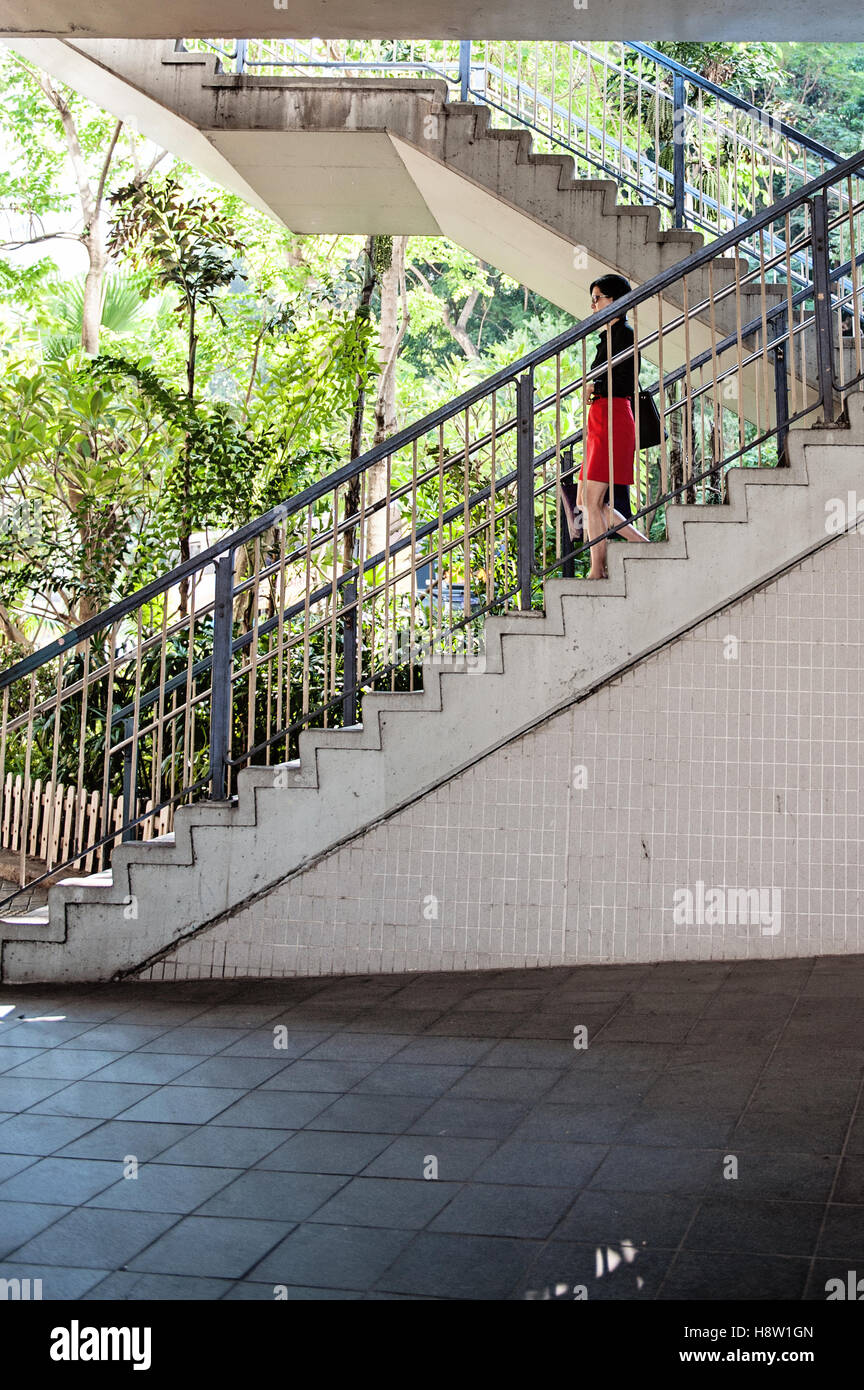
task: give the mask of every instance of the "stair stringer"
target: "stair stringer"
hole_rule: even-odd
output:
[[[707,617],[830,541],[825,528],[826,502],[859,486],[864,452],[864,396],[850,401],[851,427],[791,432],[789,469],[740,469],[729,473],[729,506],[670,508],[668,543],[611,547],[609,581],[548,581],[545,614],[516,614],[488,620],[485,670],[461,670],[425,663],[423,692],[364,697],[362,727],[346,731],[310,731],[303,737],[300,762],[280,769],[251,769],[240,775],[237,805],[208,803],[179,810],[175,840],[122,846],[115,852],[111,886],[78,880],[51,889],[48,924],[1,924],[4,979],[104,979],[128,972],[296,872],[608,681]]]

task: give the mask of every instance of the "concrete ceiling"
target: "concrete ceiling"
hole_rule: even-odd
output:
[[[153,38],[176,37],[417,37],[630,40],[685,39],[858,41],[862,39],[861,4],[838,5],[835,0],[716,0],[555,0],[481,0],[470,6],[463,0],[316,0],[153,0],[142,6],[126,0],[0,0],[0,33],[21,36],[59,35],[79,37]]]

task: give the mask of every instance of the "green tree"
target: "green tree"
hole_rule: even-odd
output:
[[[0,209],[15,232],[1,244],[0,282],[18,291],[27,305],[51,270],[48,260],[21,272],[13,254],[26,248],[62,240],[77,242],[88,256],[82,297],[81,344],[88,354],[98,353],[104,283],[109,263],[105,230],[106,199],[113,179],[131,174],[143,181],[165,155],[157,149],[147,169],[142,171],[137,137],[114,119],[13,52],[0,54],[0,85],[4,91],[0,109],[0,128],[11,153],[0,175]]]
[[[188,195],[175,177],[141,183],[135,182],[115,192],[110,200],[115,209],[108,245],[110,253],[125,255],[136,269],[148,269],[157,288],[177,291],[177,314],[185,323],[187,338],[186,373],[186,399],[191,406],[195,401],[199,313],[206,309],[223,323],[218,300],[238,274],[238,262],[245,249],[221,211],[211,200]],[[189,428],[182,456],[182,466],[173,491],[178,509],[178,534],[181,564],[190,558],[190,540],[196,517],[193,479],[200,473],[202,461],[196,450],[202,440],[198,431]],[[183,580],[180,592],[180,612],[185,615],[188,603],[188,581]]]
[[[133,384],[107,389],[72,357],[39,370],[6,357],[0,377],[0,509],[5,520],[0,537],[0,601],[10,612],[23,610],[16,638],[32,644],[44,624],[66,630],[87,620],[137,581],[149,552],[164,550],[165,513],[162,486],[171,451],[165,432],[166,418]]]

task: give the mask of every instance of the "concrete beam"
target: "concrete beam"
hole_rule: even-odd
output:
[[[837,6],[834,0],[765,0],[758,6],[750,0],[643,0],[635,7],[632,0],[537,0],[527,7],[522,0],[484,0],[472,7],[457,0],[368,0],[360,7],[355,0],[252,0],[152,0],[144,6],[125,0],[0,0],[0,33],[21,36],[113,37],[142,38],[233,36],[259,38],[417,37],[611,40],[615,39],[774,40],[855,41],[861,39],[861,17],[857,5]]]

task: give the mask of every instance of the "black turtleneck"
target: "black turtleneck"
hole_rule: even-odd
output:
[[[626,397],[633,403],[635,386],[633,366],[632,353],[614,365],[611,373],[613,397]],[[632,348],[634,341],[633,329],[623,318],[614,322],[611,327],[611,355],[612,359],[628,347]],[[592,370],[607,363],[607,326],[599,330],[600,342],[591,366]],[[593,390],[596,397],[606,397],[608,386],[608,374],[605,370],[593,379]],[[640,369],[641,367],[641,354],[637,354]]]

